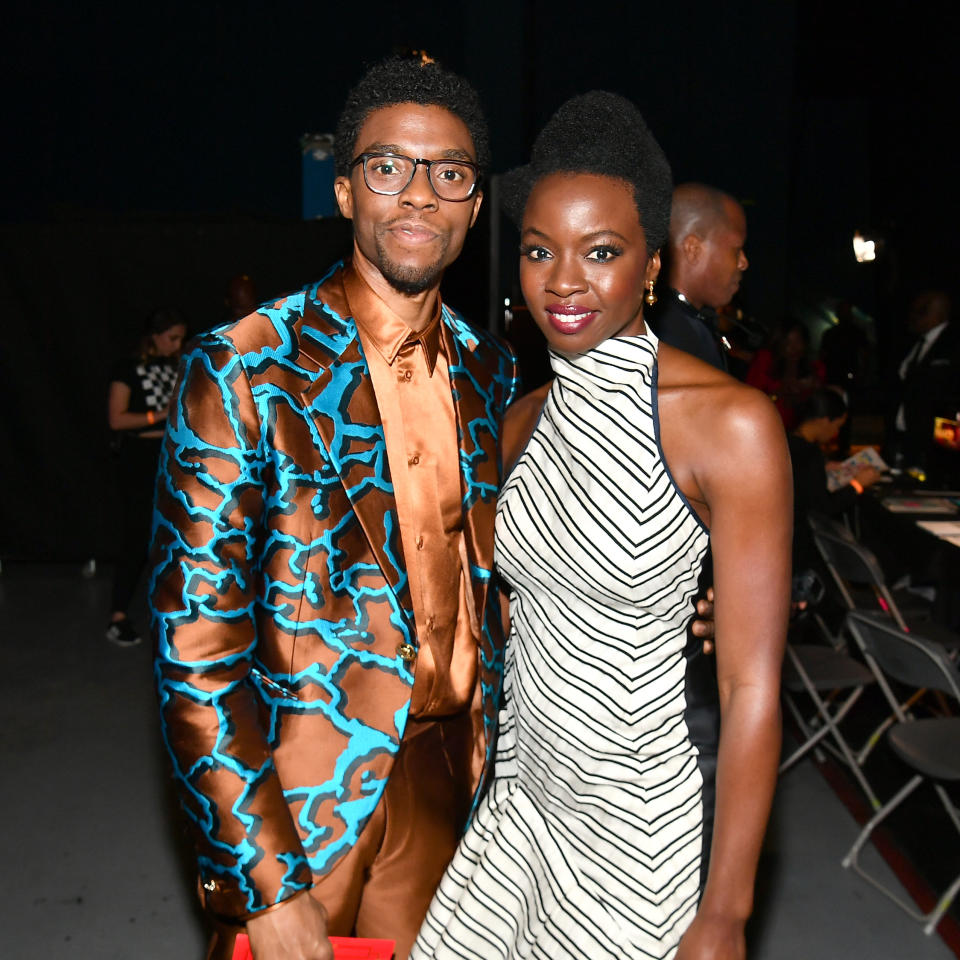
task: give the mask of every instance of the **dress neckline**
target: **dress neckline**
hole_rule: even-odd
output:
[[[549,350],[550,364],[558,382],[611,389],[623,386],[625,375],[640,374],[645,381],[651,381],[657,358],[658,338],[648,327],[644,334],[608,338],[593,348],[582,353],[568,354],[553,349]]]

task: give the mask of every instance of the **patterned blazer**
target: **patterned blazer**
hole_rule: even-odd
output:
[[[405,728],[415,670],[398,655],[398,645],[417,641],[383,430],[368,370],[343,290],[341,263],[319,283],[198,338],[183,360],[159,467],[150,588],[162,730],[187,814],[197,829],[201,889],[207,908],[220,916],[242,918],[309,887],[351,849],[379,801]],[[519,390],[514,356],[504,345],[443,306],[442,331],[457,419],[465,540],[480,632],[478,656],[483,706],[482,737],[489,766],[502,678],[503,637],[497,591],[492,582],[494,509],[502,474],[498,445],[504,412]]]

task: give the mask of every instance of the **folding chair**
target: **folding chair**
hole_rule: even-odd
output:
[[[925,780],[930,780],[952,824],[960,835],[960,814],[944,788],[943,782],[960,782],[960,716],[913,719],[901,709],[897,698],[890,689],[887,677],[912,686],[940,690],[960,706],[960,674],[940,646],[917,634],[905,632],[893,625],[879,622],[874,618],[857,613],[850,616],[848,627],[869,661],[884,674],[884,691],[895,711],[896,722],[887,734],[887,740],[896,756],[915,771],[914,777],[883,806],[866,825],[842,862],[844,867],[853,869],[916,920],[924,924],[924,933],[930,936],[960,889],[960,875],[953,881],[929,913],[922,914],[865,870],[859,863],[859,853],[877,826]]]
[[[874,809],[879,809],[880,803],[839,728],[840,723],[858,700],[866,686],[875,682],[874,674],[865,666],[845,654],[830,647],[813,644],[794,644],[787,642],[782,679],[784,700],[805,739],[780,765],[779,773],[785,772],[809,752],[820,745],[832,749],[833,754],[851,770]],[[816,706],[815,718],[806,719],[793,697],[804,692]],[[839,704],[829,705],[820,693],[842,691],[847,695]],[[834,744],[825,742],[829,735]]]
[[[850,535],[843,537],[818,531],[814,536],[814,541],[850,612],[856,612],[875,617],[880,622],[891,622],[906,632],[921,632],[927,640],[937,643],[953,658],[960,652],[960,635],[936,623],[905,615],[886,583],[883,573],[874,555]],[[896,719],[892,712],[870,735],[856,755],[861,766],[869,754]],[[856,586],[867,587],[876,602],[864,607],[863,599],[858,600]],[[920,687],[901,706],[906,711],[926,693]]]
[[[895,598],[894,593],[888,588],[884,574],[874,554],[860,543],[848,531],[841,535],[836,530],[830,532],[811,523],[814,542],[845,604],[850,611],[873,611],[889,617],[902,629],[932,629],[941,635],[932,637],[951,649],[960,649],[960,636],[929,623],[930,605],[911,597]]]

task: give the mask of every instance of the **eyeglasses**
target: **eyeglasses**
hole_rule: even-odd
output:
[[[426,166],[430,184],[437,197],[447,201],[458,202],[468,200],[475,192],[479,182],[479,167],[471,162],[456,160],[429,160],[393,154],[362,153],[351,164],[351,169],[361,163],[366,186],[374,193],[391,196],[400,194],[412,181],[418,165]]]

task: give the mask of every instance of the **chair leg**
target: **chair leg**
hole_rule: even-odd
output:
[[[851,868],[875,888],[916,920],[923,921],[926,917],[917,912],[911,904],[904,900],[866,871],[859,863],[859,854],[875,829],[893,810],[908,797],[925,778],[921,775],[916,775],[890,800],[878,810],[862,830],[842,862],[843,868]]]
[[[816,744],[829,732],[842,755],[842,759],[857,780],[874,810],[880,809],[879,801],[851,752],[837,725],[846,715],[863,692],[863,687],[855,688],[839,709],[832,715],[819,695],[799,659],[787,645],[787,652],[791,659],[792,664],[803,681],[808,694],[814,702],[817,711],[826,725],[794,755],[788,761],[792,763]]]
[[[923,929],[926,935],[932,935],[944,914],[950,906],[960,889],[960,876],[959,874],[946,892],[942,895],[933,911],[927,915],[926,922]]]
[[[817,706],[820,719],[825,720],[824,725],[814,732],[810,725],[804,720],[800,711],[791,698],[786,698],[788,706],[800,728],[805,740],[790,757],[783,761],[779,772],[783,772],[817,746],[828,734],[833,733],[837,738],[837,731],[833,728],[833,724],[843,717],[849,710],[860,696],[862,690],[858,689],[854,691],[841,707],[835,718],[831,718],[824,704],[815,697],[814,701]],[[822,754],[818,754],[818,759],[823,759]]]
[[[857,761],[861,766],[888,729],[902,719],[894,712],[889,715],[869,736],[861,749],[856,756]],[[909,714],[910,709],[928,692],[924,687],[916,691],[898,707],[905,717]]]

